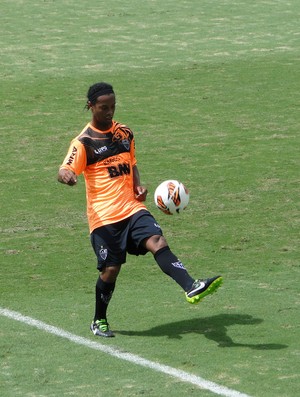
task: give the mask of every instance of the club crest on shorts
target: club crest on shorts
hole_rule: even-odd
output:
[[[105,261],[108,255],[108,250],[105,248],[101,247],[101,249],[99,251],[99,255],[102,260]]]

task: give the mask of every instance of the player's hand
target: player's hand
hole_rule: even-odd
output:
[[[58,181],[64,184],[66,184],[72,186],[76,184],[77,182],[77,177],[75,173],[73,171],[65,169],[60,169],[58,175]]]
[[[147,189],[141,186],[137,186],[135,190],[136,196],[136,198],[137,200],[143,202],[141,201],[146,201],[146,197],[148,192]]]

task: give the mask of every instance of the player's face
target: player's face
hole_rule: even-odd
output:
[[[93,120],[96,125],[100,129],[108,129],[111,127],[115,109],[116,102],[114,94],[111,94],[107,95],[99,96],[95,104],[91,106],[91,110],[93,115]]]

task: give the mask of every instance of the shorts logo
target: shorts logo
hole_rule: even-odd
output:
[[[99,255],[100,257],[104,262],[107,258],[108,254],[108,250],[102,247],[101,248],[99,251]]]

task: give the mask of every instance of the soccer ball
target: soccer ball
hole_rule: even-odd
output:
[[[159,185],[156,189],[154,195],[154,200],[156,205],[160,210],[166,214],[171,215],[183,211],[187,206],[189,202],[189,193],[186,187],[180,182],[176,180],[166,180]]]

